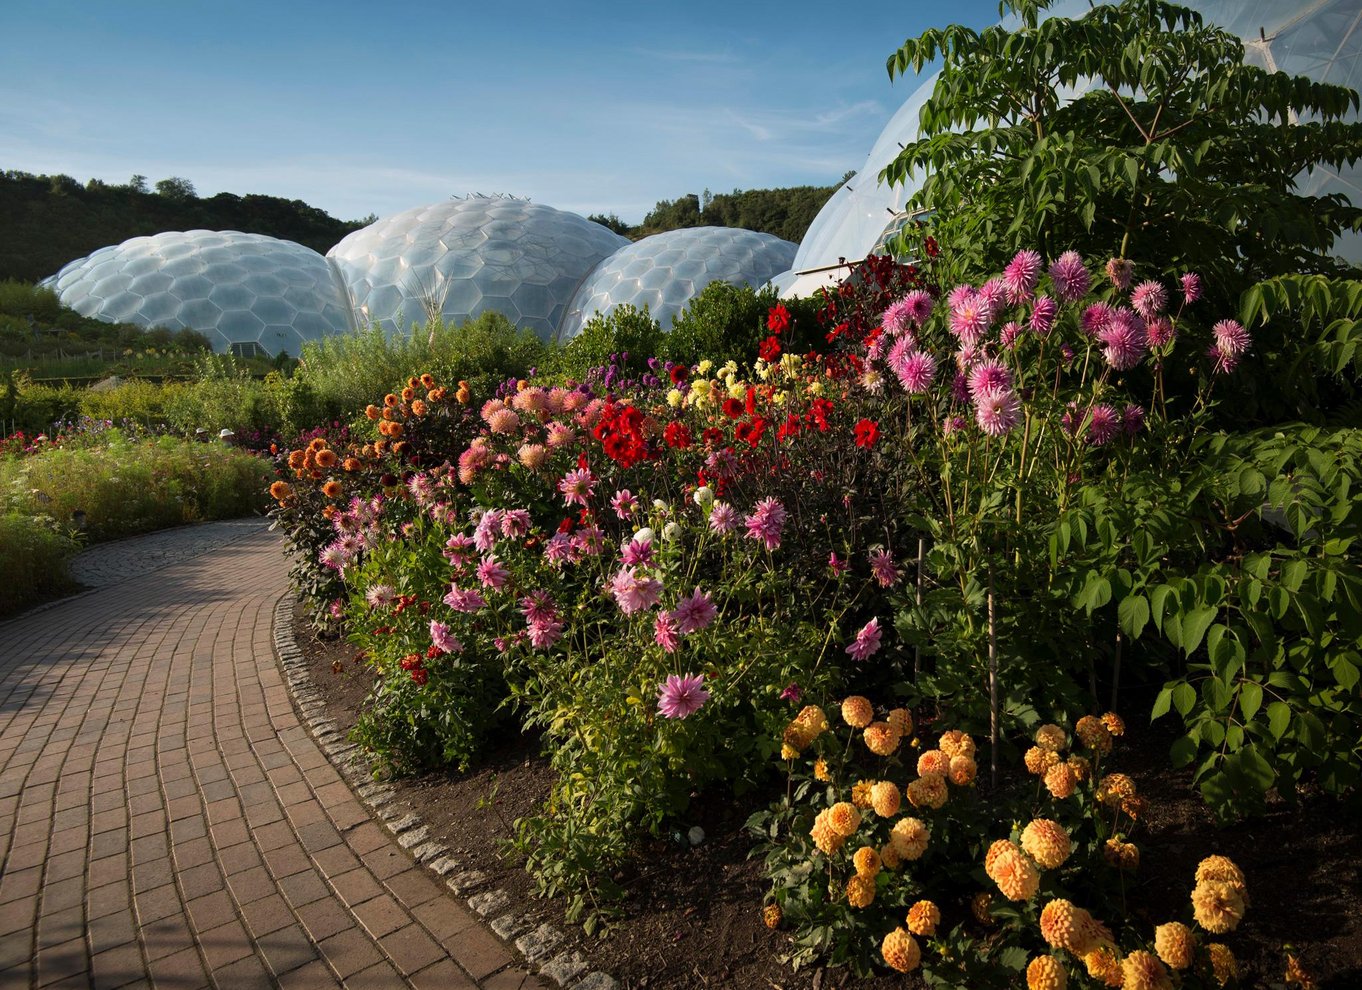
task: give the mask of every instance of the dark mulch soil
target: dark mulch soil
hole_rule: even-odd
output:
[[[620,876],[628,891],[623,920],[593,938],[563,919],[562,904],[537,899],[521,863],[504,846],[516,818],[534,810],[548,793],[553,778],[535,738],[508,737],[474,773],[434,773],[395,782],[399,798],[414,807],[440,839],[464,860],[493,875],[494,882],[537,917],[566,932],[593,967],[615,975],[625,990],[691,990],[708,987],[756,988],[760,990],[835,990],[852,987],[880,990],[922,986],[917,980],[889,975],[863,981],[844,971],[805,970],[795,973],[779,961],[788,937],[762,927],[760,909],[767,886],[758,863],[747,858],[752,842],[741,826],[757,805],[720,798],[699,803],[685,825],[699,824],[707,836],[699,847],[668,839],[648,844],[638,866]],[[1132,774],[1151,805],[1146,827],[1137,839],[1142,851],[1136,911],[1152,925],[1182,915],[1197,862],[1214,851],[1231,857],[1247,874],[1252,904],[1243,927],[1225,938],[1240,961],[1242,987],[1280,986],[1284,945],[1291,944],[1325,990],[1355,990],[1362,985],[1362,840],[1355,814],[1326,801],[1310,801],[1298,812],[1277,805],[1267,816],[1219,828],[1190,784],[1190,773],[1170,770],[1167,757],[1171,726],[1150,727],[1133,726],[1122,747],[1122,769]],[[353,725],[372,676],[345,642],[318,640],[301,618],[294,631],[332,716],[345,729]]]

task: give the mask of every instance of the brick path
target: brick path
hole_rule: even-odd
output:
[[[151,572],[135,540],[123,543],[124,578],[106,558],[98,568],[106,587],[0,625],[0,987],[97,987],[422,987],[527,990],[544,985],[378,826],[298,721],[271,648],[271,616],[287,585],[279,541],[256,523],[208,540],[213,553],[180,560],[156,540]],[[180,546],[203,549],[204,535],[187,528]]]

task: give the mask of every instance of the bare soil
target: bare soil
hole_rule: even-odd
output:
[[[484,871],[524,909],[566,933],[593,968],[612,974],[625,990],[692,990],[710,987],[805,990],[917,988],[923,984],[912,977],[886,975],[866,980],[841,970],[807,969],[795,973],[779,959],[788,948],[788,935],[764,928],[759,911],[767,888],[759,863],[747,858],[753,842],[742,826],[759,804],[724,797],[700,801],[685,825],[700,824],[707,837],[698,847],[678,840],[653,841],[642,852],[638,865],[618,876],[628,890],[621,920],[594,937],[564,920],[562,903],[538,899],[522,864],[506,847],[515,819],[536,809],[549,792],[553,777],[536,737],[511,736],[469,773],[440,772],[394,781],[399,799],[413,807],[438,837],[464,860]],[[1121,766],[1135,778],[1151,809],[1139,841],[1143,853],[1139,874],[1130,891],[1132,910],[1152,925],[1181,914],[1198,861],[1213,851],[1231,857],[1245,872],[1253,902],[1244,925],[1227,939],[1240,963],[1242,987],[1282,986],[1284,945],[1291,945],[1322,989],[1353,990],[1362,986],[1362,838],[1354,811],[1318,798],[1293,811],[1278,802],[1266,816],[1220,828],[1190,783],[1190,773],[1170,770],[1167,754],[1172,728],[1160,723],[1127,732]],[[373,675],[345,642],[320,640],[301,618],[293,630],[331,715],[345,729],[354,725]]]

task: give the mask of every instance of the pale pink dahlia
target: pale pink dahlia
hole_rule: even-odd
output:
[[[588,498],[592,493],[594,487],[595,479],[589,470],[579,468],[567,472],[559,482],[558,489],[563,495],[565,504],[586,506]]]
[[[491,550],[500,536],[501,528],[502,511],[498,509],[488,509],[479,519],[474,531],[472,539],[473,546],[478,550],[484,552]]]
[[[654,628],[654,640],[657,645],[661,646],[666,653],[673,653],[679,644],[680,638],[678,627],[674,615],[664,610],[659,612],[655,619]]]
[[[610,579],[610,590],[622,613],[631,614],[652,607],[658,603],[663,587],[660,581],[639,575],[633,567],[623,567]]]
[[[697,586],[690,596],[681,599],[672,613],[680,633],[688,634],[702,630],[710,625],[717,615],[717,609],[710,597]]]
[[[517,538],[527,535],[531,527],[531,518],[527,509],[511,509],[505,511],[500,521],[501,536],[508,538]]]
[[[1165,310],[1167,303],[1167,292],[1161,284],[1152,280],[1148,280],[1139,284],[1131,294],[1131,306],[1146,320],[1150,320]]]
[[[548,448],[556,450],[572,443],[575,438],[575,433],[572,428],[562,423],[555,421],[549,423],[546,428],[546,436],[545,441]],[[574,392],[573,395],[581,395]]]
[[[432,645],[442,653],[459,653],[463,651],[464,647],[460,640],[452,634],[448,626],[436,620],[431,620],[429,629]]]
[[[710,698],[710,693],[704,688],[704,678],[699,675],[687,675],[683,676],[669,675],[660,689],[658,699],[658,709],[663,716],[672,719],[684,719],[698,711]]]
[[[550,647],[560,639],[563,631],[563,623],[555,618],[544,618],[539,620],[528,622],[527,633],[532,646],[536,649],[546,649]]]
[[[1189,272],[1180,276],[1180,284],[1186,305],[1194,303],[1200,298],[1202,291],[1201,281],[1198,274]]]
[[[1062,302],[1074,302],[1086,295],[1091,285],[1090,276],[1078,252],[1070,250],[1064,253],[1050,265],[1049,272],[1056,294]]]
[[[972,396],[977,396],[980,392],[1012,388],[1012,375],[1006,366],[998,359],[988,358],[975,362],[967,374],[968,387]]]
[[[328,568],[339,572],[349,563],[351,559],[337,543],[333,542],[325,547],[319,554],[319,563]]]
[[[1041,258],[1038,252],[1031,250],[1022,250],[1017,253],[1004,269],[1003,280],[1007,302],[1012,305],[1019,305],[1030,299],[1039,280],[1041,268]]]
[[[488,425],[492,433],[499,434],[511,434],[520,428],[520,419],[515,411],[504,407],[492,413],[487,419]]]
[[[870,563],[873,577],[882,588],[892,587],[898,581],[900,574],[890,553],[884,549],[878,548],[870,553]]]
[[[873,618],[858,631],[854,640],[844,651],[857,661],[863,661],[880,650],[882,634],[877,618]]]
[[[739,522],[737,510],[725,501],[717,500],[713,503],[709,517],[708,523],[710,527],[716,534],[724,535],[735,530]]]
[[[619,519],[626,519],[632,516],[638,505],[638,499],[628,489],[616,491],[610,502],[612,508]]]
[[[461,589],[453,586],[443,599],[444,603],[457,612],[476,612],[486,605],[485,599],[477,589]]]
[[[931,355],[921,351],[911,351],[903,356],[900,362],[892,366],[894,371],[903,387],[909,394],[922,394],[928,391],[936,372],[936,361]]]
[[[1251,342],[1249,332],[1235,320],[1221,320],[1214,325],[1212,329],[1216,348],[1227,355],[1237,358],[1247,350]]]
[[[500,590],[508,583],[511,574],[494,556],[487,556],[482,559],[476,570],[477,579],[484,586],[496,591]]]
[[[1108,277],[1117,289],[1123,291],[1128,288],[1133,277],[1133,265],[1129,260],[1121,258],[1112,258],[1107,262],[1106,271]]]
[[[760,540],[769,551],[780,547],[782,529],[787,517],[787,512],[779,500],[769,496],[758,503],[753,513],[744,520],[749,538]]]
[[[1021,420],[1021,405],[1016,393],[1009,388],[982,392],[975,396],[975,408],[976,420],[980,428],[991,436],[1001,436],[1011,431]]]
[[[365,601],[373,609],[388,607],[396,598],[397,594],[393,586],[381,583],[370,586],[365,593]]]

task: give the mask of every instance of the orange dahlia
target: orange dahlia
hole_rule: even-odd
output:
[[[1021,836],[1021,848],[1043,869],[1055,869],[1062,865],[1070,854],[1072,847],[1068,834],[1057,822],[1047,819],[1035,819],[1025,827]]]
[[[841,709],[843,719],[846,724],[854,728],[862,729],[868,726],[873,719],[873,707],[867,698],[860,696],[850,696],[843,701]]]
[[[1051,954],[1032,958],[1027,967],[1026,974],[1028,990],[1067,990],[1067,973],[1059,959]]]
[[[906,920],[907,928],[912,934],[920,936],[935,936],[937,926],[940,922],[941,916],[939,908],[930,900],[919,900],[910,907]]]
[[[885,935],[882,943],[881,952],[886,964],[898,972],[909,972],[918,967],[921,959],[921,953],[918,944],[911,934],[902,928],[897,928]]]

